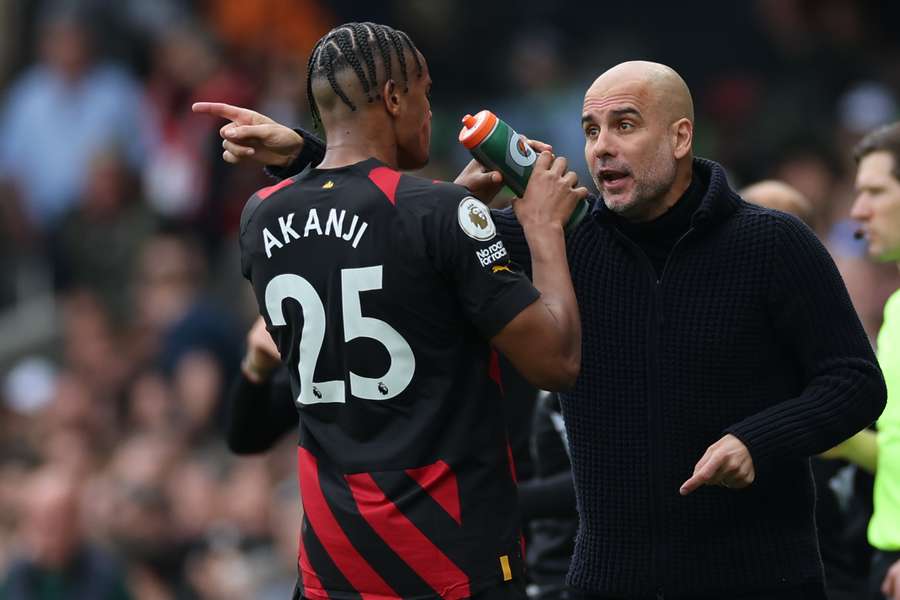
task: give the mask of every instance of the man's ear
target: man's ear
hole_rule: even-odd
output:
[[[398,87],[393,79],[388,79],[385,83],[382,90],[382,97],[386,109],[391,115],[396,116],[400,113],[400,96]]]
[[[674,123],[672,127],[673,147],[675,158],[680,159],[687,155],[691,149],[693,138],[693,124],[688,118],[682,118]]]

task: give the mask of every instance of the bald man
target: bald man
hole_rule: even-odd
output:
[[[797,189],[781,181],[775,180],[763,180],[748,186],[740,191],[740,195],[748,202],[794,215],[808,225],[812,225],[813,212],[812,205],[806,197]]]
[[[599,195],[590,199],[591,212],[568,237],[567,252],[582,322],[582,369],[574,389],[561,395],[581,522],[567,583],[591,599],[788,599],[825,597],[813,517],[814,491],[808,459],[873,422],[885,404],[884,381],[834,264],[810,230],[794,217],[746,203],[730,187],[721,165],[693,156],[693,104],[686,83],[665,65],[637,61],[620,64],[600,75],[586,92],[581,118],[585,140],[585,157]],[[248,110],[223,129],[225,159],[233,162],[271,148],[272,136],[290,137],[283,128]],[[493,215],[510,251],[519,264],[529,265],[527,244],[511,210]],[[298,155],[288,172],[318,158],[311,150],[316,142],[306,134],[307,141],[281,149],[282,165]],[[473,193],[488,201],[493,174],[483,173],[467,182]]]

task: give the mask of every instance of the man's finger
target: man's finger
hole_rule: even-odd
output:
[[[574,188],[578,181],[578,175],[573,171],[569,171],[564,175],[563,179],[569,186]]]
[[[707,481],[706,477],[704,473],[697,473],[683,483],[679,491],[679,492],[683,497],[691,493],[706,483]]]
[[[225,128],[225,137],[231,140],[241,141],[252,140],[264,140],[272,133],[273,129],[270,124],[263,124],[259,125],[233,125],[229,128]]]
[[[253,156],[255,152],[254,148],[234,143],[225,139],[222,144],[223,149],[229,152],[236,157],[240,158]]]
[[[224,151],[222,155],[223,160],[228,163],[232,164],[236,164],[240,162],[240,159],[232,154],[230,151]]]
[[[526,138],[528,144],[534,151],[539,153],[544,152],[552,152],[552,146],[548,144],[541,141],[529,139]]]
[[[539,154],[537,161],[535,163],[534,170],[548,170],[553,162],[553,156],[549,151],[544,151]]]
[[[687,495],[702,485],[717,483],[718,481],[719,469],[723,459],[714,453],[702,466],[699,462],[695,469],[694,474],[681,486],[680,491],[681,495]]]
[[[694,473],[703,468],[710,459],[714,451],[714,446],[709,446],[696,464],[694,469]]]
[[[583,199],[587,197],[590,193],[588,189],[585,187],[579,187],[574,190],[575,194],[578,198],[579,199]]]
[[[885,597],[891,598],[893,600],[900,598],[900,580],[900,562],[897,562],[889,569],[881,586],[881,590]]]
[[[499,184],[502,180],[502,176],[499,172],[495,171],[479,173],[475,176],[478,177],[480,183],[482,182],[485,184]]]
[[[243,118],[248,118],[252,115],[252,111],[239,107],[224,103],[212,102],[197,102],[192,105],[192,111],[199,114],[206,114],[223,118],[233,121]]]
[[[554,161],[551,170],[557,175],[561,177],[567,172],[567,159],[562,156],[558,156]]]

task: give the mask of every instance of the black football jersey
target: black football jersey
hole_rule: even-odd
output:
[[[511,262],[486,206],[460,186],[401,174],[373,158],[347,167],[311,170],[256,193],[246,205],[241,223],[242,271],[252,283],[259,306],[290,373],[292,392],[301,417],[298,467],[304,513],[299,564],[305,598],[462,598],[519,575],[521,556],[515,484],[501,407],[499,368],[487,341],[540,295]]]

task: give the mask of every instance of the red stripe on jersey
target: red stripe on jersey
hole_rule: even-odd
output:
[[[506,443],[508,460],[511,475],[513,482],[517,484],[517,475],[516,470],[515,463],[511,446],[507,438],[507,445]]]
[[[375,167],[368,175],[370,179],[386,196],[393,205],[396,205],[396,192],[401,175],[400,173],[389,168],[385,167]]]
[[[400,558],[405,562],[444,600],[456,600],[470,597],[469,581],[467,575],[442,552],[387,498],[368,472],[344,475],[362,516],[375,531]]]
[[[301,533],[299,544],[298,564],[301,575],[303,590],[303,597],[313,600],[329,600],[328,594],[324,589],[315,571],[309,561]]]
[[[281,189],[286,187],[294,183],[293,179],[288,178],[274,185],[260,189],[256,194],[262,200],[264,200],[274,193]]]
[[[443,461],[438,461],[434,464],[419,468],[406,470],[407,475],[416,481],[421,488],[425,491],[461,526],[461,516],[458,483],[455,475],[449,466]]]
[[[381,600],[400,597],[374,570],[365,560],[351,543],[337,521],[324,496],[319,480],[317,460],[312,454],[302,447],[298,447],[298,465],[301,493],[305,514],[314,533],[341,573],[346,579],[360,594],[364,600]]]
[[[490,354],[488,372],[491,379],[497,384],[500,389],[501,394],[504,394],[499,360],[499,356],[496,350],[492,349]]]

